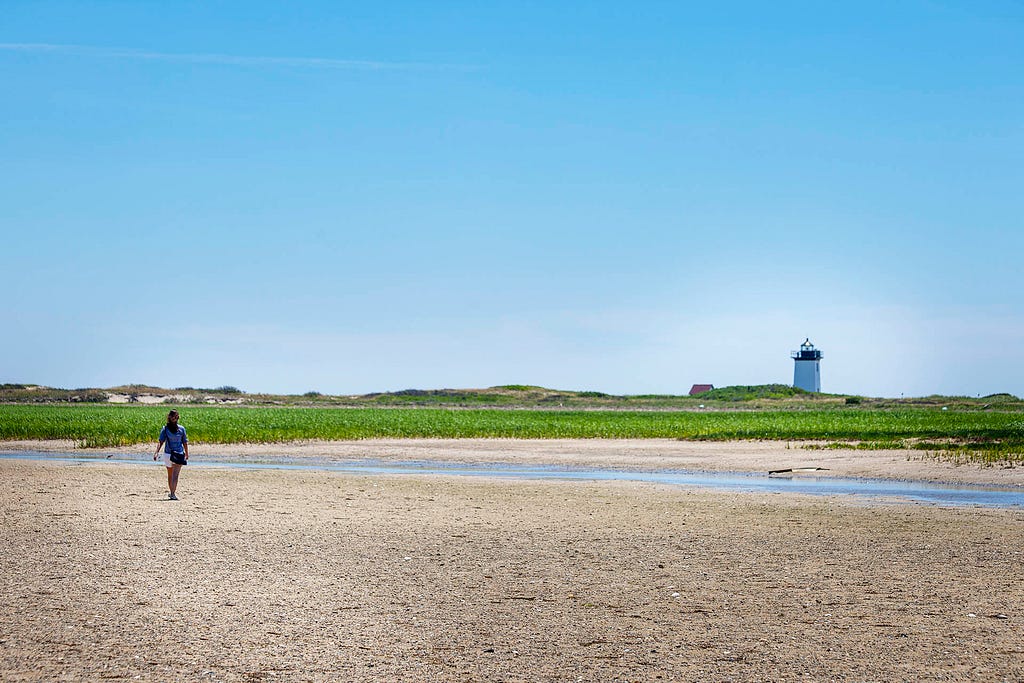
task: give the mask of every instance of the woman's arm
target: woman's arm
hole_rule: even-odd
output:
[[[183,441],[184,455],[186,461],[188,460],[189,456],[189,451],[188,444],[187,440]]]
[[[153,460],[156,460],[159,454],[160,450],[164,443],[164,440],[160,439],[158,443],[155,454],[154,453]]]

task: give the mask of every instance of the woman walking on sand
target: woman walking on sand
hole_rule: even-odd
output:
[[[181,467],[188,464],[188,441],[184,427],[179,425],[179,412],[171,409],[167,417],[167,423],[160,432],[158,446],[152,459],[156,460],[160,453],[160,448],[164,446],[163,462],[167,469],[169,500],[178,500],[175,493]]]

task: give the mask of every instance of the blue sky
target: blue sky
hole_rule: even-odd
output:
[[[342,393],[520,383],[621,393],[685,393],[692,383],[749,384],[792,381],[791,351],[808,335],[824,352],[823,391],[882,396],[1024,392],[1024,291],[1020,271],[1024,232],[1024,10],[1017,2],[678,3],[13,2],[0,18],[0,227],[4,236],[0,381],[80,387],[140,382],[172,387],[234,385],[248,391]]]

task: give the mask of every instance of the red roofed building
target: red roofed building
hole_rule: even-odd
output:
[[[714,386],[711,384],[694,384],[690,390],[688,395],[693,396],[714,389]]]

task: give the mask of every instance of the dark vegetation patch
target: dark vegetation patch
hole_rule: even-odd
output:
[[[704,400],[714,400],[735,402],[742,401],[749,401],[757,399],[777,399],[790,398],[798,396],[811,398],[828,396],[821,394],[814,394],[799,388],[780,384],[766,384],[768,385],[732,386],[713,389],[694,395]]]
[[[0,384],[0,403],[105,403],[113,395],[128,396],[129,402],[142,401],[148,396],[166,399],[176,395],[175,403],[187,404],[241,403],[247,405],[333,407],[511,408],[554,410],[622,410],[731,412],[735,411],[843,409],[898,410],[913,408],[946,409],[950,411],[1024,411],[1024,401],[1009,393],[992,394],[984,397],[953,397],[936,395],[918,398],[879,398],[834,394],[811,393],[783,384],[745,385],[716,388],[693,396],[665,394],[616,395],[594,390],[562,390],[524,384],[511,384],[479,389],[407,389],[391,392],[377,392],[361,395],[333,395],[314,390],[295,395],[249,393],[230,385],[207,388],[179,387],[173,390],[145,384],[129,384],[105,389],[93,388],[63,389],[20,383]]]

